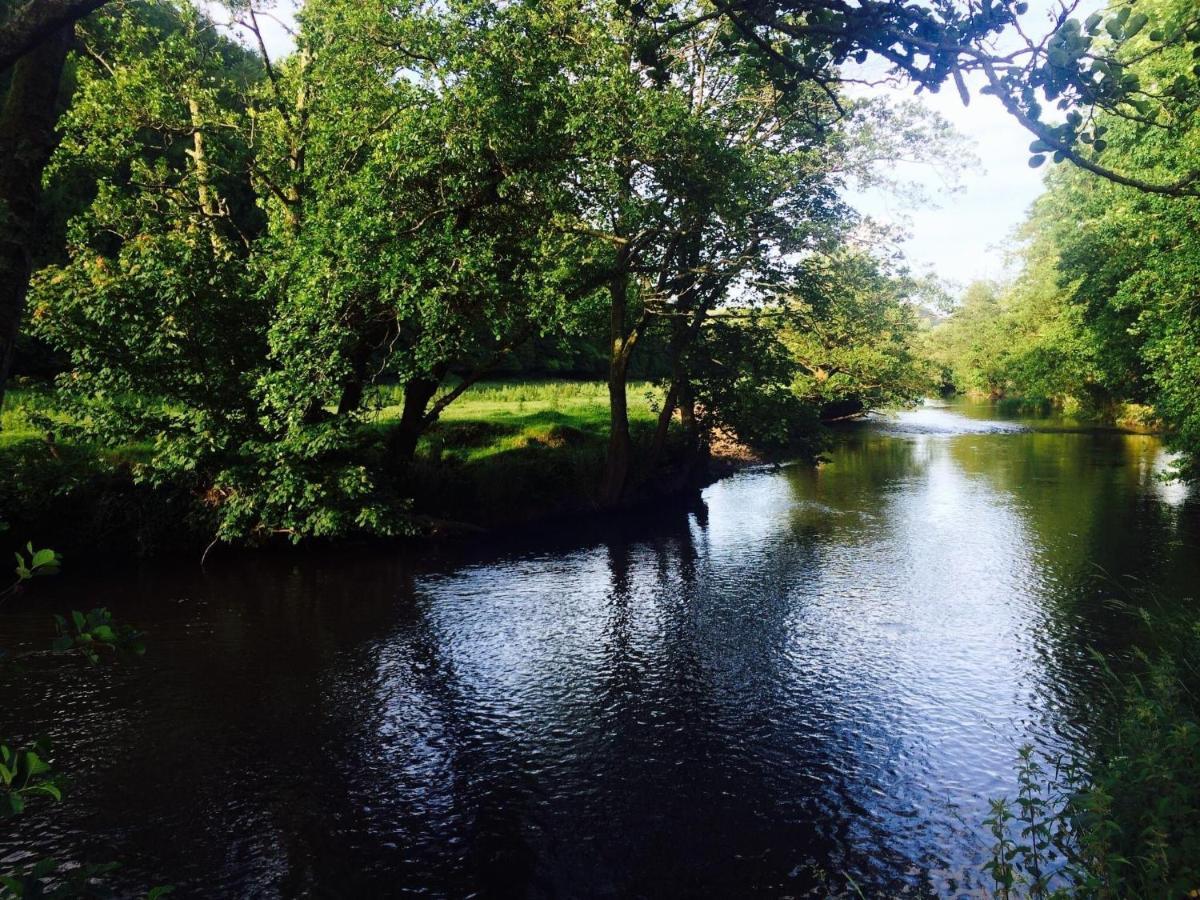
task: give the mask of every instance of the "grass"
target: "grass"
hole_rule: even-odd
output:
[[[463,448],[474,458],[520,447],[528,440],[548,437],[555,427],[565,426],[592,433],[608,430],[608,389],[602,381],[504,381],[482,382],[469,389],[445,410],[434,430],[445,432],[440,444],[453,444],[444,437],[455,432],[463,436]],[[13,386],[8,389],[0,416],[0,446],[42,439],[44,432],[32,421],[36,415],[55,415],[58,411],[53,391],[47,386]],[[366,421],[377,427],[387,427],[400,419],[403,390],[399,385],[376,386],[368,397]],[[629,385],[630,422],[636,423],[654,422],[662,392],[649,382],[634,382]],[[491,441],[479,441],[479,435],[490,431],[496,438]]]
[[[31,442],[44,443],[47,430],[36,420],[43,416],[51,420],[66,423],[69,419],[60,408],[53,390],[49,385],[9,387],[5,395],[3,408],[0,412],[0,450],[15,448]],[[99,461],[111,466],[148,461],[153,451],[153,443],[146,441],[113,446],[84,443],[76,444],[72,449],[76,455],[91,454]]]
[[[38,414],[53,414],[56,409],[54,394],[48,387],[20,387],[10,386],[5,395],[3,408],[0,412],[0,447],[11,445],[34,439],[41,439],[42,433],[31,420],[31,416]]]
[[[501,381],[476,384],[448,407],[421,443],[418,454],[427,459],[443,460],[450,456],[462,462],[476,461],[538,445],[557,447],[607,438],[609,418],[607,387],[603,382],[581,381]],[[629,385],[630,420],[634,430],[641,430],[655,421],[662,393],[650,383],[638,382]],[[398,386],[380,386],[370,394],[368,421],[378,427],[386,427],[400,418],[402,393]]]
[[[555,381],[529,382],[481,382],[450,405],[421,441],[404,494],[412,498],[414,512],[436,518],[491,527],[574,513],[596,506],[609,428],[608,388],[601,382]],[[635,443],[648,441],[656,420],[661,393],[650,383],[631,383],[628,393],[631,430]],[[370,423],[382,429],[399,420],[401,394],[398,388],[383,386],[372,393]]]

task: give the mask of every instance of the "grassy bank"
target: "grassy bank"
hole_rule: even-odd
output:
[[[485,382],[475,386],[447,408],[438,422],[418,447],[418,458],[435,461],[453,459],[460,462],[478,461],[526,448],[544,446],[561,447],[575,439],[577,443],[586,443],[585,438],[606,438],[609,419],[607,388],[602,382],[556,380]],[[398,387],[382,386],[372,394],[367,421],[377,428],[385,429],[400,419],[402,394]],[[631,426],[636,429],[654,421],[662,392],[648,383],[632,383],[629,388]]]
[[[496,382],[477,384],[450,406],[419,443],[415,463],[401,471],[380,473],[394,495],[408,499],[416,527],[428,531],[490,528],[594,510],[597,502],[608,432],[608,396],[603,382],[554,381]],[[11,534],[73,553],[149,555],[204,546],[214,533],[212,516],[195,485],[143,483],[141,468],[153,450],[149,443],[109,447],[72,443],[59,435],[49,440],[45,423],[65,420],[48,387],[23,386],[9,392],[0,424],[0,518],[12,524]],[[402,396],[398,387],[382,386],[373,391],[363,423],[364,432],[381,443],[400,417]],[[636,443],[648,442],[654,428],[660,396],[654,386],[640,382],[629,387],[631,429]],[[668,463],[677,446],[673,439],[668,445]]]
[[[1151,406],[1126,402],[1112,402],[1099,405],[1068,396],[1049,398],[1008,394],[996,396],[980,391],[966,391],[960,395],[970,399],[995,403],[1000,410],[1012,414],[1058,415],[1086,425],[1101,426],[1138,434],[1163,434],[1166,427]]]

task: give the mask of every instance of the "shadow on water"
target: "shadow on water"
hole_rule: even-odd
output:
[[[1154,475],[1162,450],[1151,438],[1062,434],[954,424],[952,411],[915,422],[846,430],[823,467],[748,471],[710,487],[698,503],[625,518],[554,527],[415,553],[367,552],[233,559],[206,572],[165,568],[48,582],[5,619],[1,643],[42,640],[47,610],[101,602],[152,632],[145,664],[102,672],[52,669],[1,686],[0,735],[49,734],[75,784],[62,806],[40,812],[0,847],[7,862],[27,853],[125,861],[122,884],[177,883],[183,896],[704,896],[814,894],[854,881],[870,894],[956,895],[977,887],[989,846],[980,826],[988,797],[1011,791],[1013,747],[1027,739],[1068,754],[1086,742],[1091,676],[1087,644],[1120,642],[1120,625],[1101,600],[1112,591],[1095,566],[1170,592],[1196,579],[1197,515],[1194,498],[1163,492]]]

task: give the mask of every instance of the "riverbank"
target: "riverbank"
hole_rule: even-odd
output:
[[[952,396],[960,396],[971,400],[991,403],[1002,413],[1043,417],[1053,415],[1074,422],[1083,427],[1109,429],[1131,434],[1164,435],[1168,430],[1151,406],[1126,402],[1110,403],[1099,407],[1069,396],[1045,398],[1002,394],[998,396],[979,391],[966,391]]]
[[[425,538],[509,528],[552,519],[593,515],[601,506],[599,495],[608,433],[607,392],[599,382],[549,381],[545,382],[495,382],[478,385],[453,404],[421,440],[414,462],[402,471],[378,473],[388,493],[404,505],[411,538]],[[199,553],[212,541],[216,527],[210,499],[183,481],[154,484],[143,478],[153,447],[148,444],[100,447],[57,440],[48,424],[60,417],[47,390],[29,386],[10,393],[0,434],[0,469],[9,474],[0,484],[0,518],[11,526],[5,538],[23,545],[27,539],[75,557],[143,557]],[[671,476],[683,453],[679,435],[671,431],[657,482],[673,484],[670,494],[687,494],[726,474],[764,460],[751,449],[731,439],[717,442],[707,469],[683,484]],[[660,392],[652,385],[643,383],[630,386],[630,425],[635,446],[649,444],[655,425]],[[398,390],[379,388],[362,424],[366,440],[384,444],[400,416]]]

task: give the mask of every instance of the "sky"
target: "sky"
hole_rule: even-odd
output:
[[[957,92],[951,88],[934,95],[925,95],[924,105],[946,118],[964,138],[966,147],[977,160],[959,173],[955,187],[949,191],[942,175],[928,166],[905,165],[902,176],[923,186],[930,202],[916,208],[881,190],[852,191],[850,199],[859,210],[877,220],[902,227],[908,236],[900,245],[915,274],[933,274],[945,282],[962,287],[976,279],[1002,278],[1006,273],[1004,245],[1043,189],[1043,179],[1050,166],[1030,169],[1028,145],[1034,138],[1005,112],[996,98],[972,92],[971,104],[965,108]],[[896,96],[902,91],[880,88],[876,92]]]
[[[849,198],[860,211],[881,222],[902,228],[907,236],[900,245],[915,274],[933,274],[951,287],[964,287],[973,280],[1006,276],[1005,246],[1043,187],[1043,180],[1051,165],[1030,169],[1028,147],[1033,137],[1005,112],[996,98],[978,94],[980,80],[968,81],[972,102],[965,107],[956,91],[949,86],[937,94],[922,94],[924,105],[949,121],[958,130],[976,161],[961,171],[954,190],[948,192],[943,175],[928,166],[903,166],[904,178],[922,185],[932,202],[916,207],[901,198],[878,190],[852,191]],[[1022,20],[1030,35],[1042,35],[1056,0],[1034,0]],[[261,20],[271,52],[283,56],[292,45],[286,30],[268,19]],[[881,87],[863,90],[900,99],[911,98],[911,89]],[[295,0],[280,0],[274,10],[280,19],[291,23]],[[1100,4],[1094,0],[1081,0],[1082,16]],[[220,22],[222,13],[213,3],[201,0]]]
[[[1044,179],[1054,164],[1030,168],[1028,146],[1035,139],[1006,112],[997,98],[977,93],[983,76],[966,79],[971,96],[970,106],[964,106],[958,92],[948,85],[937,94],[922,94],[924,105],[949,121],[962,136],[979,163],[968,166],[958,177],[956,189],[948,194],[941,176],[927,167],[905,167],[904,174],[923,186],[934,202],[930,205],[914,209],[879,191],[853,192],[850,197],[858,209],[874,218],[903,228],[909,237],[900,244],[914,272],[934,274],[948,284],[963,287],[973,280],[1000,278],[1011,273],[1005,251],[1016,228],[1022,223],[1030,206],[1044,189]],[[1051,18],[1060,5],[1052,0],[1033,0],[1021,23],[1032,38],[1049,32]],[[1073,15],[1081,19],[1102,5],[1096,0],[1079,0]],[[894,97],[911,96],[910,90],[880,87],[866,93]]]

